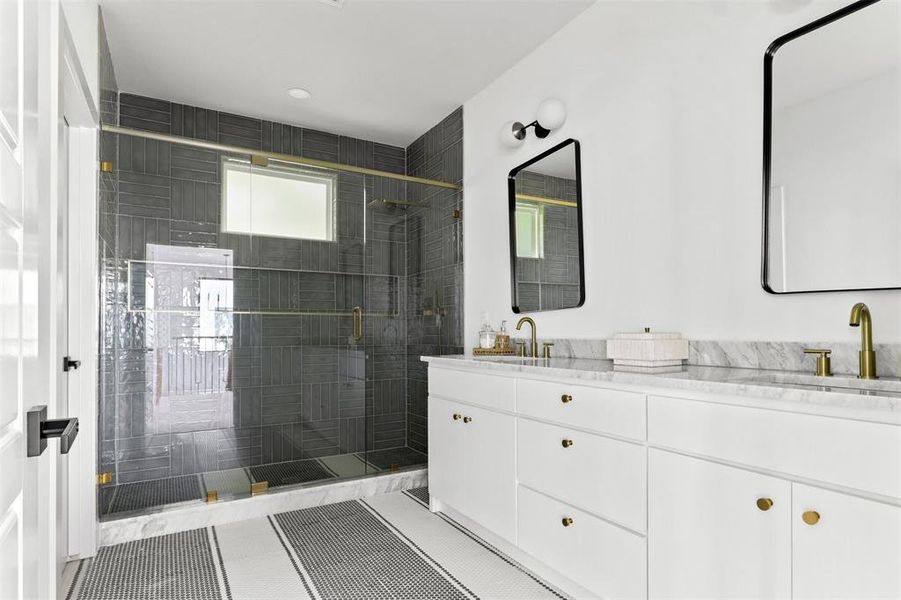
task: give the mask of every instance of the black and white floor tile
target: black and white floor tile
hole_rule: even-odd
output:
[[[72,581],[67,600],[240,600],[293,598],[307,600],[438,600],[477,599],[519,600],[564,598],[568,597],[462,526],[443,515],[428,512],[426,487],[413,490],[284,513],[277,515],[102,548],[95,558],[68,565]]]

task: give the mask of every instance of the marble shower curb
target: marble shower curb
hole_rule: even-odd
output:
[[[100,536],[100,546],[107,546],[205,527],[225,524],[305,508],[370,497],[424,486],[428,484],[427,468],[418,468],[396,473],[388,473],[342,481],[312,485],[294,489],[272,490],[262,495],[212,503],[200,503],[161,509],[156,512],[106,521],[99,524]]]

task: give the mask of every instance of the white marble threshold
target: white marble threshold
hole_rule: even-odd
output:
[[[352,479],[328,482],[296,488],[273,489],[262,495],[212,503],[200,503],[161,509],[155,512],[101,522],[99,526],[100,532],[100,546],[107,546],[205,527],[225,524],[299,509],[364,498],[410,489],[427,485],[427,468],[423,467],[394,473],[385,473]]]

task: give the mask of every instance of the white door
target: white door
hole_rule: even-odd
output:
[[[49,547],[48,528],[40,526],[39,492],[48,478],[43,464],[26,456],[25,411],[35,399],[27,395],[24,379],[24,360],[37,354],[37,319],[36,274],[25,269],[25,242],[34,233],[26,225],[26,164],[37,152],[28,145],[36,143],[31,123],[26,134],[26,95],[36,87],[36,57],[25,53],[34,51],[37,32],[35,3],[26,3],[22,0],[0,1],[0,474],[0,598],[19,598],[48,590],[39,582],[47,577],[45,548]]]
[[[515,511],[510,509],[516,504],[515,427],[515,417],[466,405],[463,410],[463,451],[465,486],[465,500],[459,509],[475,521],[508,541],[515,541],[516,521]]]
[[[451,507],[461,511],[464,507],[459,505],[468,493],[469,487],[464,480],[463,439],[464,433],[462,415],[465,406],[431,396],[429,400],[428,438],[429,442],[428,471],[430,496]]]
[[[885,598],[901,598],[901,508],[895,506],[799,484],[793,484],[792,519],[793,543],[792,557],[793,597],[808,599],[842,598],[846,599]]]
[[[791,594],[791,484],[783,480],[650,448],[648,470],[648,589],[650,598],[691,598],[695,599],[748,598],[789,598]]]

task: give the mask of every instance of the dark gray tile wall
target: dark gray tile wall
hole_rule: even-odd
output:
[[[520,309],[525,312],[537,310],[553,310],[578,306],[580,295],[578,214],[575,208],[562,206],[544,205],[544,255],[542,259],[517,258],[517,275]],[[572,201],[578,201],[577,184],[574,180],[523,171],[518,174],[516,182],[517,192]]]
[[[103,274],[112,283],[105,304],[116,326],[104,341],[119,379],[104,395],[104,430],[101,455],[105,470],[114,470],[120,483],[205,471],[406,445],[406,215],[365,209],[367,200],[380,195],[406,196],[404,187],[374,177],[338,174],[338,243],[225,234],[220,227],[220,153],[120,135],[116,163],[118,201],[110,209],[115,218],[114,255]],[[128,94],[121,94],[119,120],[123,126],[323,159],[401,173],[406,169],[405,149]],[[235,309],[252,312],[232,317],[233,339],[228,345],[204,350],[197,341],[198,316],[187,313],[135,312],[127,308],[143,308],[144,266],[139,262],[148,258],[148,243],[197,250],[199,264],[212,247],[232,251]],[[359,303],[369,311],[363,343],[348,343],[352,325],[349,310]],[[198,274],[181,268],[190,296]],[[178,288],[169,308],[184,308]],[[169,301],[157,290],[157,307]],[[327,314],[270,314],[317,311]]]
[[[407,200],[424,206],[407,209],[408,310],[407,367],[407,440],[410,447],[427,453],[427,366],[419,360],[422,355],[460,354],[463,350],[463,192],[408,183]],[[456,110],[414,142],[407,149],[407,174],[463,184],[463,111],[462,107]]]

